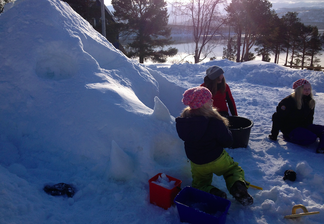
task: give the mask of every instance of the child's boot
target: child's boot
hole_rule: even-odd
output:
[[[226,193],[215,187],[216,188],[212,188],[210,191],[210,194],[212,194],[216,196],[221,197],[225,199],[227,199],[227,197]]]
[[[241,204],[245,206],[252,205],[253,203],[253,197],[248,193],[246,185],[242,182],[240,181],[236,181],[230,190],[230,192],[237,201],[241,203]]]
[[[324,153],[324,148],[317,148],[316,153]]]

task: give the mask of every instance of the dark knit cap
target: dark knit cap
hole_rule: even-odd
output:
[[[287,180],[294,181],[296,180],[296,172],[292,170],[286,170],[284,173],[284,175],[283,180]]]
[[[206,75],[212,80],[214,80],[223,74],[224,74],[224,73],[223,69],[217,66],[213,66],[209,67],[206,71]]]

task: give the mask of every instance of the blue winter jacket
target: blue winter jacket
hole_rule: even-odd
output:
[[[189,160],[196,164],[205,164],[211,162],[215,160],[220,156],[223,151],[223,148],[229,147],[232,145],[233,141],[232,133],[225,125],[222,121],[215,118],[207,118],[203,116],[195,116],[197,117],[176,118],[176,127],[179,137],[184,141],[185,151],[187,156]]]

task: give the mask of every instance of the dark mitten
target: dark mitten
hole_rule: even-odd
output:
[[[55,196],[60,196],[67,195],[69,197],[73,197],[75,193],[75,188],[72,186],[68,184],[62,183],[57,183],[59,184],[52,185],[48,185],[44,186],[44,191],[49,194]]]
[[[283,180],[287,180],[294,181],[296,180],[296,172],[292,170],[286,170],[284,173],[284,175]]]

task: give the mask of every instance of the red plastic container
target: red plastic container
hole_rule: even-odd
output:
[[[174,199],[176,196],[181,190],[181,185],[182,181],[167,175],[165,176],[170,179],[168,180],[171,181],[175,181],[174,187],[172,189],[168,189],[153,182],[153,181],[157,181],[157,179],[162,176],[160,175],[163,173],[159,173],[153,177],[149,180],[150,201],[150,203],[151,203],[156,205],[165,209],[168,209],[174,203]]]

